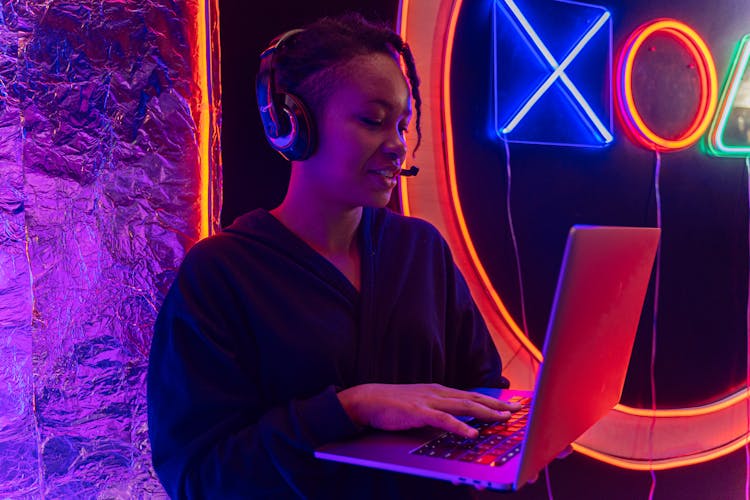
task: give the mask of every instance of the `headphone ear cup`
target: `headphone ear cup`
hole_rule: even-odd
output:
[[[316,144],[316,132],[312,115],[301,99],[294,95],[289,93],[283,93],[283,104],[282,111],[285,119],[289,122],[288,134],[272,141],[272,144],[277,151],[290,161],[298,161],[307,159],[314,151]]]
[[[259,70],[256,80],[256,98],[265,135],[271,146],[289,161],[295,161],[307,159],[314,151],[316,143],[316,137],[313,119],[311,114],[300,98],[292,94],[277,90],[275,86],[275,52],[291,37],[305,30],[298,29],[287,32],[274,39],[268,48],[261,53]]]
[[[278,97],[275,93],[273,87],[273,73],[269,57],[261,57],[261,68],[256,79],[256,95],[258,108],[265,135],[269,143],[276,149],[278,149],[274,143],[277,139],[289,131],[290,127],[288,117],[283,113],[279,113],[280,109],[277,103]]]

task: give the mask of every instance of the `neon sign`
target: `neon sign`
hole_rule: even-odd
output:
[[[749,69],[750,53],[750,35],[746,35],[740,41],[729,69],[726,83],[721,98],[721,105],[714,119],[709,132],[707,142],[707,148],[709,153],[715,156],[742,157],[750,157],[750,73]]]
[[[717,115],[718,88],[716,68],[708,45],[690,26],[673,19],[656,19],[634,29],[620,50],[614,72],[611,63],[612,40],[610,12],[603,7],[565,0],[493,0],[494,99],[495,105],[494,129],[497,135],[511,142],[590,147],[607,146],[613,142],[612,111],[612,77],[614,73],[615,108],[627,136],[642,147],[657,151],[676,151],[692,146],[703,136],[714,118],[706,150],[714,156],[749,156],[750,152],[750,84],[746,70],[750,59],[750,38],[743,38],[729,72]],[[687,50],[694,64],[700,87],[697,110],[689,124],[674,138],[665,138],[647,125],[638,109],[633,92],[633,76],[634,60],[646,41],[655,34],[663,34],[671,37]],[[602,64],[609,70],[601,72]]]
[[[716,107],[717,79],[714,61],[706,44],[696,32],[683,23],[670,19],[659,19],[645,24],[636,29],[626,41],[618,59],[616,77],[617,110],[631,138],[646,148],[661,151],[679,150],[688,147],[697,141],[707,128]],[[633,64],[636,54],[647,38],[659,32],[671,35],[687,49],[697,63],[700,82],[700,102],[694,120],[677,139],[667,139],[654,132],[646,125],[637,109],[633,96],[632,80]]]
[[[602,98],[601,88],[611,89],[611,70],[603,73],[596,68],[604,62],[611,69],[612,24],[610,12],[602,7],[575,2],[557,2],[526,0],[522,9],[514,0],[497,0],[493,7],[495,131],[498,135],[512,142],[520,142],[591,147],[605,146],[613,141],[611,92]],[[519,45],[519,38],[522,42],[518,52],[532,57],[509,56],[507,48]],[[571,112],[578,119],[573,124],[570,120]],[[564,30],[565,25],[573,28]],[[569,75],[576,70],[576,76]]]
[[[518,388],[531,388],[541,354],[512,317],[490,279],[472,240],[458,187],[457,163],[452,103],[465,98],[454,91],[451,78],[457,23],[465,2],[461,0],[402,0],[400,15],[401,32],[409,42],[416,56],[418,70],[423,77],[423,101],[440,112],[423,115],[422,129],[432,131],[424,137],[417,161],[425,166],[418,184],[407,181],[401,184],[400,193],[405,213],[418,215],[435,224],[447,238],[490,330],[501,357],[510,361],[503,368]],[[638,470],[667,469],[705,462],[725,455],[745,445],[750,439],[747,429],[750,393],[744,386],[731,388],[731,394],[701,404],[682,408],[652,410],[620,405],[594,428],[577,441],[574,448],[583,454],[619,467]],[[740,156],[741,141],[727,131],[741,128],[731,124],[738,109],[745,113],[744,98],[750,99],[748,37],[744,37],[737,51],[718,108],[705,107],[701,119],[719,109],[709,135],[721,137],[725,148],[736,148],[732,153]],[[520,121],[514,133],[541,108],[553,87],[563,88],[560,77]],[[555,70],[546,63],[536,67],[545,69],[539,83],[550,77]],[[575,42],[556,58],[560,67]],[[523,97],[531,97],[537,88],[526,85]],[[700,49],[691,50],[688,45],[688,50],[699,65]],[[684,33],[680,43],[692,45],[691,36]],[[582,60],[576,59],[563,69],[567,73]],[[710,76],[706,76],[702,91],[707,95]],[[524,0],[523,14],[529,19],[528,0]],[[532,18],[534,29],[539,36],[538,21]],[[715,92],[706,103],[719,100]],[[691,135],[696,136],[697,125],[691,125]],[[494,0],[492,4],[496,10],[501,0]],[[523,102],[508,112],[521,109]],[[547,0],[548,7],[559,2]],[[667,36],[678,38],[675,30]],[[540,50],[531,42],[535,54]],[[701,71],[710,75],[706,65]],[[549,45],[548,37],[540,36]],[[579,86],[579,79],[570,78]]]

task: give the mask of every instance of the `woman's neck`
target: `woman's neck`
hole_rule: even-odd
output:
[[[352,209],[344,209],[323,203],[316,199],[304,199],[307,197],[293,196],[289,192],[281,204],[270,212],[289,229],[318,252],[327,257],[345,256],[357,251],[356,240],[355,236],[362,217],[362,207],[356,207]]]
[[[306,204],[287,196],[280,206],[271,210],[271,214],[312,248],[334,265],[349,281],[356,290],[360,290],[361,276],[361,258],[359,248],[355,237],[362,215],[362,206],[351,210],[332,210],[314,203]]]

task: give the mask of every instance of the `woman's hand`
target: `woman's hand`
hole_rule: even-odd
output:
[[[479,435],[477,430],[459,420],[456,416],[474,417],[485,421],[500,421],[507,420],[512,412],[520,408],[520,404],[505,402],[482,394],[450,388],[437,384],[413,384],[407,385],[385,384],[364,384],[346,389],[338,393],[342,406],[353,421],[359,425],[385,430],[403,430],[425,426],[431,426],[469,438],[475,438]]]

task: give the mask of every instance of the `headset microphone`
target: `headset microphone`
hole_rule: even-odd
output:
[[[412,166],[408,169],[401,169],[400,173],[398,173],[402,176],[410,177],[411,176],[415,176],[419,173],[419,168],[415,166]]]

